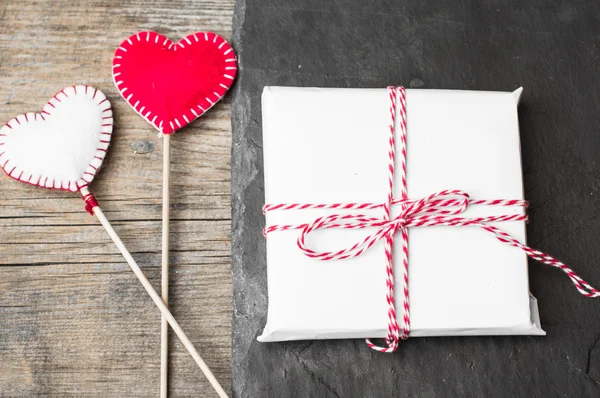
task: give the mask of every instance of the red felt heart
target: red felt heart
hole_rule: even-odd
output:
[[[189,35],[176,44],[164,36],[153,32],[140,32],[126,39],[116,50],[113,62],[113,78],[118,89],[127,102],[144,118],[164,134],[169,134],[183,127],[207,111],[221,99],[233,83],[237,70],[235,54],[227,41],[220,36],[209,32],[200,32]]]

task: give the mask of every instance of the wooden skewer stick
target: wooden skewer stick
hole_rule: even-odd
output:
[[[102,224],[109,236],[115,244],[136,276],[152,299],[160,311],[195,361],[213,387],[221,398],[228,398],[226,393],[202,358],[160,297],[143,273],[103,213],[99,206],[94,206],[92,210],[94,214]],[[80,191],[84,198],[91,193],[85,186]]]
[[[168,308],[169,292],[169,241],[170,219],[169,213],[170,201],[170,166],[171,160],[170,135],[166,133],[163,137],[163,189],[162,196],[163,200],[162,209],[162,264],[161,293],[163,302]],[[167,398],[168,392],[168,323],[164,313],[161,317],[161,347],[160,398]]]

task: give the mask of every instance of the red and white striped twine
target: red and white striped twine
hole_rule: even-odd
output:
[[[408,277],[408,228],[413,227],[440,226],[473,226],[478,227],[492,234],[501,242],[522,250],[531,258],[562,270],[570,279],[581,294],[591,298],[600,297],[600,292],[586,282],[563,263],[550,256],[525,245],[507,233],[489,224],[493,222],[516,221],[527,220],[527,214],[510,214],[494,216],[467,218],[458,216],[470,205],[505,206],[509,207],[518,206],[526,208],[528,202],[521,200],[472,200],[467,193],[459,190],[446,190],[432,194],[424,198],[413,200],[407,198],[406,169],[406,104],[405,89],[401,87],[388,87],[390,100],[389,175],[389,189],[387,199],[385,203],[281,204],[268,204],[263,207],[263,214],[271,211],[313,209],[373,210],[383,208],[383,217],[371,217],[364,214],[335,214],[320,217],[310,223],[297,225],[268,225],[263,231],[264,236],[275,231],[302,230],[296,244],[306,256],[320,260],[341,260],[359,256],[369,249],[377,242],[384,239],[386,262],[386,298],[388,305],[388,333],[385,346],[378,346],[369,339],[366,340],[369,347],[380,352],[392,352],[397,349],[399,341],[408,338],[410,328]],[[314,230],[332,228],[357,229],[373,228],[375,231],[347,248],[336,251],[317,252],[309,248],[306,243],[307,236]],[[395,306],[392,250],[395,234],[400,231],[402,240],[403,304],[402,327],[399,326]],[[397,99],[400,106],[398,110],[401,148],[400,155],[401,198],[393,198],[393,184],[395,169],[395,121]],[[391,207],[395,205],[399,205],[403,208],[397,217],[391,219]]]

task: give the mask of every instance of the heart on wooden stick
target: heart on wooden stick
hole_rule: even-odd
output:
[[[22,182],[52,189],[66,190],[76,192],[89,185],[95,176],[103,161],[110,143],[113,125],[113,120],[110,102],[102,92],[90,86],[76,85],[62,90],[49,100],[40,113],[27,113],[14,117],[0,129],[0,166],[9,177]]]
[[[187,36],[176,44],[164,36],[153,32],[138,32],[127,39],[116,49],[113,64],[113,74],[114,82],[121,94],[134,110],[164,134],[170,134],[188,124],[216,104],[225,94],[232,84],[237,72],[235,55],[229,43],[219,35],[207,32],[199,32]]]
[[[231,86],[235,78],[237,70],[235,53],[227,41],[218,35],[208,32],[199,32],[186,36],[176,44],[164,36],[153,32],[139,32],[124,40],[116,50],[113,62],[113,79],[118,90],[131,107],[159,131],[163,139],[163,180],[162,247],[161,290],[163,302],[168,303],[169,291],[169,250],[170,166],[171,162],[170,135],[175,131],[182,128],[205,113],[222,98]],[[163,315],[161,322],[161,371],[160,398],[166,398],[168,390],[168,329],[166,317]],[[215,387],[220,396],[226,395],[217,383]]]
[[[9,177],[22,182],[47,188],[74,191],[80,191],[89,213],[97,217],[146,291],[202,371],[222,398],[227,395],[165,304],[143,273],[102,211],[98,202],[88,187],[102,164],[108,149],[112,132],[113,122],[110,102],[101,91],[89,86],[78,85],[63,89],[48,101],[40,113],[26,113],[13,118],[0,129],[0,165]]]

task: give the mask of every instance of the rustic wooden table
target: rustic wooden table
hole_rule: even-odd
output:
[[[147,397],[159,394],[160,314],[96,219],[85,212],[81,198],[76,194],[27,186],[0,175],[0,397],[52,396]],[[116,126],[108,159],[92,187],[108,218],[157,290],[160,291],[160,268],[162,147],[156,132],[121,99],[110,78],[113,51],[125,37],[142,30],[154,30],[176,40],[193,31],[210,30],[230,39],[233,0],[128,1],[122,0],[77,1],[39,1],[1,0],[0,7],[0,120],[5,121],[22,112],[39,110],[48,99],[65,86],[83,82],[101,89],[113,104]],[[175,135],[172,141],[171,310],[226,390],[231,392],[231,325],[232,295],[230,265],[230,104],[228,96],[209,113]],[[212,388],[174,334],[170,336],[170,391],[172,397],[213,396]]]

